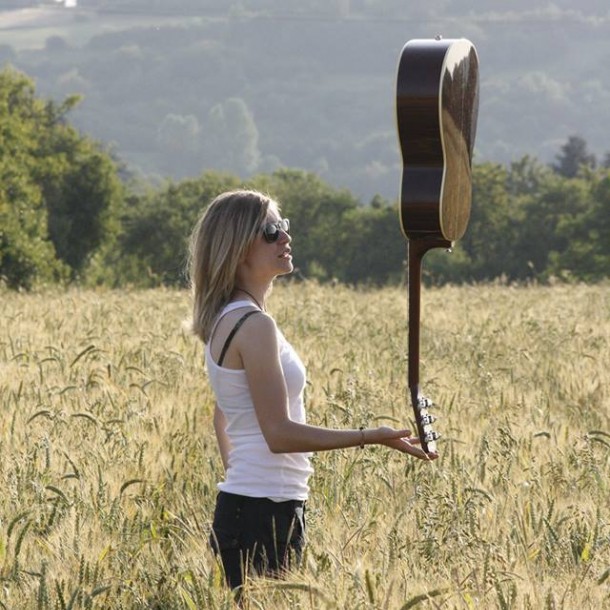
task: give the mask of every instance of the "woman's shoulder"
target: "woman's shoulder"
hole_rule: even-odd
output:
[[[220,317],[218,326],[220,331],[230,332],[231,329],[238,325],[244,329],[240,331],[240,335],[255,333],[273,333],[277,332],[277,327],[274,319],[270,314],[260,309],[250,301],[230,302],[223,311]]]
[[[245,302],[242,306],[230,308],[218,321],[215,330],[208,347],[213,360],[217,362],[222,351],[228,346],[223,366],[230,368],[242,368],[241,364],[237,355],[247,351],[253,353],[264,350],[267,345],[271,349],[276,340],[277,330],[273,318],[268,314],[249,302]]]
[[[255,307],[245,310],[243,310],[239,318],[247,316],[247,326],[251,333],[271,333],[275,334],[277,331],[277,326],[273,317],[268,313]]]
[[[273,316],[266,312],[258,309],[254,314],[249,316],[245,321],[237,334],[238,344],[240,351],[246,350],[252,353],[258,352],[262,354],[268,351],[277,352],[281,348],[282,342],[282,335]]]

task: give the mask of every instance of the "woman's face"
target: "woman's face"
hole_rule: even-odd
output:
[[[277,239],[271,243],[265,239],[262,231],[258,235],[240,266],[244,278],[257,279],[264,281],[270,281],[279,275],[283,275],[293,272],[293,267],[290,244],[291,240],[290,235],[278,225],[269,228],[271,233],[276,232]],[[270,207],[264,225],[278,223],[282,220],[278,211]]]

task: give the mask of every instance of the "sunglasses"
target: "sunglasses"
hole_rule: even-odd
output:
[[[290,230],[290,223],[289,219],[285,218],[276,222],[266,223],[263,227],[262,231],[264,239],[268,243],[273,243],[277,241],[280,235],[280,230],[288,234]]]

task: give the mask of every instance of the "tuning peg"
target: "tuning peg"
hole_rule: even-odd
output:
[[[426,443],[432,442],[437,440],[441,438],[440,434],[434,431],[430,431],[424,435],[424,439]]]
[[[422,416],[421,419],[421,424],[424,426],[433,424],[437,419],[435,416],[431,415],[427,414],[429,415]]]
[[[422,396],[418,398],[418,405],[420,409],[426,408],[430,408],[434,406],[434,404],[429,398]]]

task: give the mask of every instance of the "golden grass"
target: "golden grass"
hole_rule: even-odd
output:
[[[441,459],[428,466],[379,447],[317,454],[308,511],[309,541],[303,568],[283,582],[260,580],[249,584],[245,608],[292,608],[598,609],[610,606],[610,286],[509,287],[503,286],[449,287],[423,290],[421,382],[424,392],[438,403]],[[181,328],[190,303],[186,293],[168,290],[108,292],[75,291],[26,295],[1,292],[0,333],[0,609],[128,609],[231,608],[231,602],[206,541],[217,481],[222,475],[211,424],[212,398],[201,366],[201,346]],[[406,399],[406,291],[393,288],[369,291],[304,284],[277,285],[269,307],[309,368],[307,399],[310,422],[340,427],[411,420],[411,408]]]

